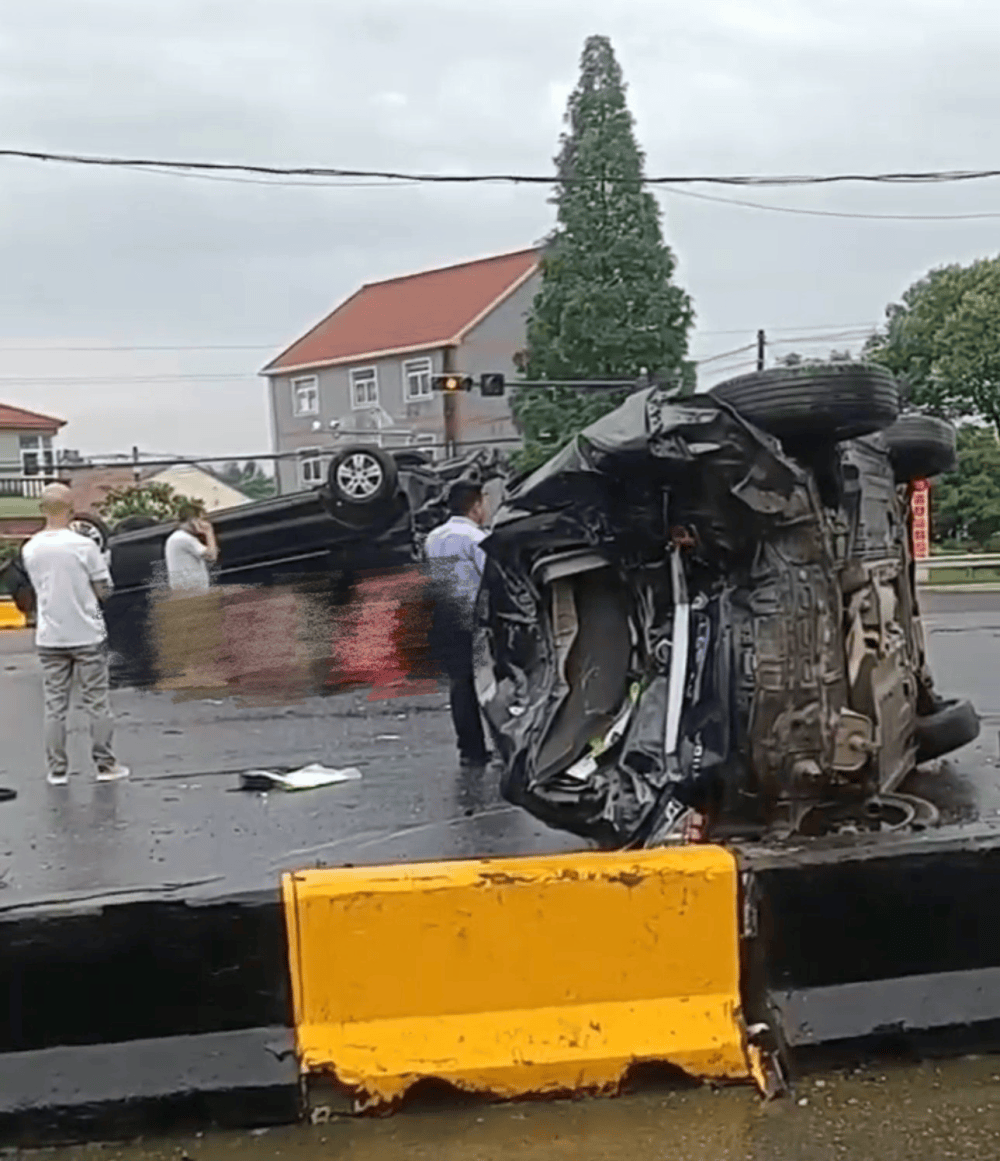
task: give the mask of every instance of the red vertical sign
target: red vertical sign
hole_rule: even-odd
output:
[[[911,521],[913,556],[915,560],[926,560],[930,554],[930,491],[928,481],[920,479],[913,482],[911,486]]]

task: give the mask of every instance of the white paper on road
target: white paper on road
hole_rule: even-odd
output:
[[[241,775],[241,782],[246,788],[261,789],[267,784],[277,789],[303,790],[360,780],[362,776],[360,771],[357,767],[339,768],[330,768],[318,763],[312,763],[297,770],[283,774],[262,770],[250,770]]]

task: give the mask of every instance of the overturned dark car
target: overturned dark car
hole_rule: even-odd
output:
[[[323,633],[355,595],[359,579],[415,568],[426,533],[448,517],[447,494],[451,481],[471,477],[489,487],[492,480],[498,487],[506,470],[504,457],[493,448],[482,447],[439,461],[417,448],[389,451],[367,443],[343,446],[332,455],[323,486],[212,512],[209,516],[220,549],[212,583],[222,586],[307,591],[330,616],[310,627],[312,632]],[[105,608],[114,685],[154,685],[160,677],[151,613],[156,596],[165,586],[165,541],[178,525],[142,516],[127,517],[109,529],[93,514],[80,514],[72,526],[93,538],[109,556],[114,590]],[[23,610],[31,611],[34,601],[26,574],[13,562],[8,583]]]
[[[939,419],[899,412],[898,387],[886,371],[862,363],[764,371],[722,384],[710,394],[685,398],[665,386],[639,390],[509,492],[486,543],[488,563],[477,613],[477,689],[504,768],[503,794],[547,823],[615,848],[673,841],[692,812],[706,820],[709,836],[808,830],[819,807],[869,807],[888,800],[914,767],[974,740],[980,724],[971,704],[941,699],[928,672],[915,585],[907,486],[954,467],[954,431]]]

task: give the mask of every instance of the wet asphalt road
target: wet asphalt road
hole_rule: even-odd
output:
[[[97,788],[82,774],[56,794],[41,781],[39,678],[26,634],[0,634],[0,785],[14,785],[21,796],[0,808],[0,868],[9,883],[0,904],[9,905],[63,893],[73,895],[196,882],[270,884],[284,866],[579,848],[579,841],[548,830],[499,802],[493,787],[465,788],[458,779],[444,694],[371,703],[358,694],[286,704],[247,706],[175,701],[170,694],[116,693],[122,756],[137,772],[132,783]],[[464,1161],[657,1157],[670,1161],[810,1161],[956,1158],[966,1161],[1000,1157],[1000,1056],[938,1062],[885,1063],[843,1071],[812,1072],[801,1079],[795,1099],[763,1105],[751,1089],[647,1087],[624,1098],[490,1106],[451,1100],[442,1108],[418,1102],[389,1120],[338,1119],[317,1127],[163,1140],[147,1145],[50,1151],[61,1161],[119,1157],[126,1161],[267,1161],[350,1157],[354,1161],[393,1161],[404,1158]],[[943,694],[972,697],[984,720],[980,739],[934,773],[919,774],[908,788],[935,794],[952,825],[975,819],[1000,824],[1000,695],[994,676],[1000,649],[1000,593],[925,595],[925,623],[935,679]],[[314,760],[362,767],[363,782],[300,794],[251,795],[235,791],[235,771],[248,766],[291,765]]]
[[[95,785],[79,733],[71,738],[72,774],[69,789],[48,788],[43,776],[40,675],[29,632],[5,630],[0,635],[0,783],[18,790],[18,799],[0,805],[0,906],[28,904],[41,899],[140,890],[218,893],[220,889],[272,889],[282,870],[319,864],[374,863],[583,849],[584,841],[550,829],[500,800],[495,782],[468,786],[459,775],[445,692],[369,701],[365,692],[292,700],[278,687],[269,703],[246,703],[233,698],[184,700],[171,692],[114,691],[119,758],[133,768],[133,778],[124,784]],[[1000,689],[994,678],[1000,647],[1000,594],[928,594],[925,598],[925,625],[934,674],[942,693],[971,697],[984,719],[980,739],[932,774],[918,773],[904,787],[934,798],[948,822],[1000,821]],[[361,768],[362,781],[299,793],[253,794],[237,790],[239,771],[255,768],[292,768],[311,761]]]
[[[445,692],[370,702],[364,693],[245,705],[234,699],[178,700],[173,693],[114,691],[117,754],[134,772],[128,783],[95,784],[79,731],[71,740],[71,777],[68,789],[45,785],[40,728],[42,702],[38,666],[28,633],[0,633],[0,785],[16,788],[18,799],[0,805],[0,906],[7,908],[41,900],[146,890],[217,894],[228,889],[274,889],[283,870],[321,864],[366,863],[579,849],[581,841],[549,829],[499,799],[496,784],[469,785],[460,777]],[[303,792],[250,793],[238,790],[239,771],[296,767],[312,761],[362,770],[362,781]]]
[[[1000,1153],[1000,1058],[985,1057],[936,1063],[894,1064],[813,1073],[801,1081],[794,1099],[763,1104],[751,1089],[671,1089],[654,1085],[622,1098],[505,1105],[449,1104],[446,1108],[415,1104],[390,1119],[338,1119],[319,1126],[169,1139],[126,1147],[91,1147],[44,1151],[60,1161],[364,1161],[702,1161],[993,1161]]]

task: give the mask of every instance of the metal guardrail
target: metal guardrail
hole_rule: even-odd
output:
[[[985,580],[980,574],[984,571],[1000,572],[1000,554],[981,553],[962,555],[938,555],[916,562],[917,582],[922,583],[934,583],[935,573],[958,570],[966,575],[962,579],[970,583]],[[952,580],[951,583],[962,583]]]

